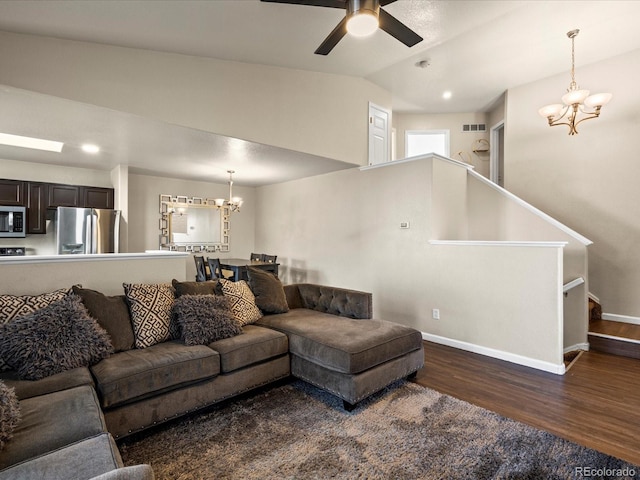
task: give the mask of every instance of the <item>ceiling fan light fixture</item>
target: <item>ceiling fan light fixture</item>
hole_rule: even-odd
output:
[[[379,28],[378,18],[372,11],[362,11],[352,15],[347,22],[347,30],[350,35],[358,37],[365,37],[374,33]]]

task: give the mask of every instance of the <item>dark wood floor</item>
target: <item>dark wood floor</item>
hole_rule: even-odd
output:
[[[502,415],[550,432],[572,441],[633,463],[640,466],[640,360],[622,357],[591,351],[582,353],[564,376],[552,374],[425,341],[425,367],[419,371],[415,381],[419,384],[488,409]]]

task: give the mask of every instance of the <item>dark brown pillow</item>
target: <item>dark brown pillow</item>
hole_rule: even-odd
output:
[[[81,298],[89,313],[110,336],[115,352],[130,350],[134,348],[134,336],[128,307],[125,295],[111,296],[106,296],[100,292],[94,290],[81,288],[73,285],[73,293]]]
[[[182,338],[186,345],[207,345],[215,341],[241,334],[242,330],[239,323],[235,318],[229,306],[228,301],[224,296],[208,295],[183,295],[175,300],[173,311],[174,319],[181,326]]]
[[[289,308],[287,302],[283,286],[280,280],[271,272],[255,267],[247,266],[248,283],[255,297],[256,304],[263,313],[268,313],[275,314],[288,312]]]
[[[45,308],[0,326],[0,351],[6,363],[16,370],[22,380],[37,380],[51,375],[82,366],[90,366],[114,352],[108,334],[90,315],[79,297],[72,294]]]
[[[176,292],[176,298],[177,298],[183,295],[215,295],[222,296],[223,294],[221,285],[217,280],[213,280],[201,282],[191,282],[193,281],[180,282],[173,278],[172,285]]]

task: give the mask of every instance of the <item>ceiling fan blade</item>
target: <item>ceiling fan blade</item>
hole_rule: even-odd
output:
[[[395,2],[396,0],[380,0],[379,2],[379,6],[382,7]]]
[[[379,28],[380,28],[395,38],[409,47],[411,47],[423,40],[424,39],[394,17],[380,8],[379,15]]]
[[[323,7],[338,8],[346,9],[346,0],[260,0],[263,2],[277,3],[292,4]]]
[[[347,19],[345,16],[341,21],[334,29],[329,35],[316,50],[314,53],[321,55],[327,55],[346,34],[347,32],[346,23],[347,25]]]

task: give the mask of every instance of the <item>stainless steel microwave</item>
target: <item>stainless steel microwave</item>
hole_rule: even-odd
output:
[[[26,237],[26,207],[16,206],[0,206],[0,238],[14,237]]]

